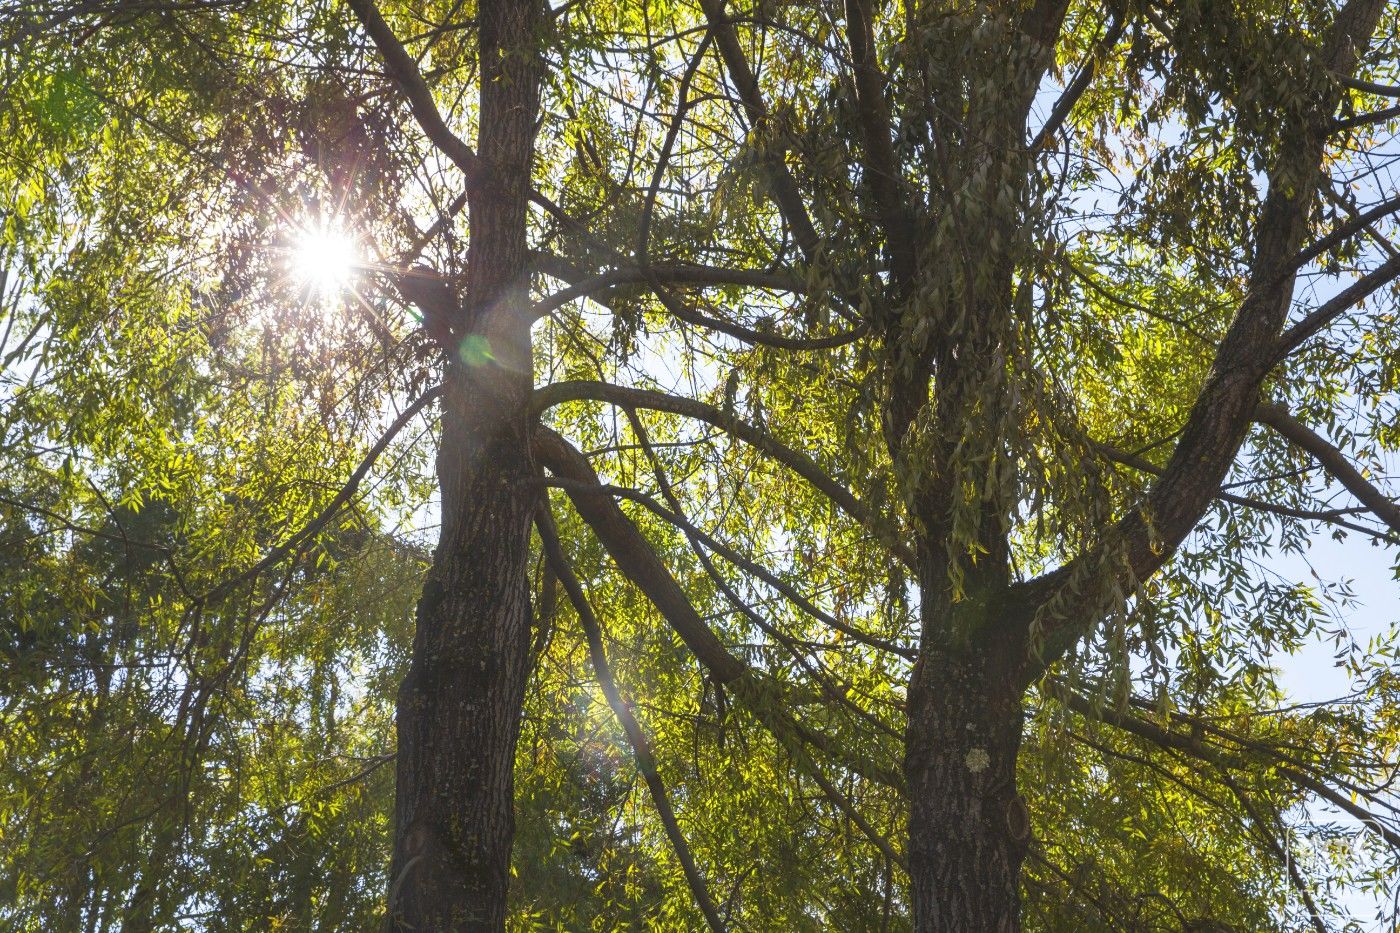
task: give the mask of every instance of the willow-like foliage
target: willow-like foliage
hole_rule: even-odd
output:
[[[240,0],[65,1],[0,9],[0,926],[19,931],[378,930],[410,873],[394,876],[395,702],[414,655],[414,603],[437,559],[442,441],[455,374],[532,374],[528,458],[538,475],[511,483],[558,529],[558,554],[531,537],[529,674],[515,752],[509,930],[942,930],[926,893],[941,870],[934,774],[1011,776],[987,797],[1020,906],[990,905],[1030,930],[1286,930],[1395,922],[1400,866],[1400,671],[1390,631],[1353,639],[1348,567],[1297,580],[1273,568],[1319,538],[1400,555],[1396,145],[1400,9],[1379,0],[1180,0],[1170,3],[574,0],[539,9],[527,55],[541,90],[532,161],[483,163],[493,125],[478,125],[486,3]],[[528,182],[527,358],[476,331],[462,304],[476,223],[502,174]],[[1330,640],[1355,689],[1332,702],[1294,704],[1280,683],[1290,653]],[[1010,751],[945,723],[969,670],[984,672]],[[346,282],[319,289],[298,266],[309,236],[330,228],[354,243],[355,266]]]

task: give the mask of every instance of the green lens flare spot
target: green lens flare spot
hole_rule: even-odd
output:
[[[461,359],[466,365],[476,367],[496,360],[487,338],[481,335],[470,335],[464,339],[459,348],[459,354]]]

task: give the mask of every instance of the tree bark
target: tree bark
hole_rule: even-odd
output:
[[[443,528],[435,560],[419,603],[411,666],[399,692],[395,841],[389,902],[391,930],[503,930],[513,823],[513,762],[526,679],[531,617],[528,590],[529,531],[536,500],[519,481],[532,475],[521,419],[499,418],[476,409],[459,373],[444,412],[444,439],[438,460],[443,488]]]
[[[1028,811],[1016,788],[1016,766],[1023,726],[1022,692],[1015,676],[1020,639],[1008,638],[1011,644],[974,648],[939,647],[925,652],[910,681],[905,769],[910,796],[908,855],[914,924],[917,933],[983,932],[1010,933],[1020,930],[1020,872],[1030,836]]]
[[[529,544],[538,497],[529,439],[531,375],[526,234],[526,214],[539,96],[537,57],[532,43],[538,10],[533,1],[485,0],[479,4],[481,91],[481,171],[468,178],[470,237],[463,307],[442,309],[461,342],[447,361],[443,400],[443,438],[436,461],[441,491],[441,538],[419,603],[410,670],[399,693],[396,808],[387,923],[389,931],[497,931],[504,930],[513,832],[513,766],[530,653]]]

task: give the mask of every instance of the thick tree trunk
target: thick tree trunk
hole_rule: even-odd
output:
[[[483,0],[478,6],[481,68],[480,169],[467,180],[471,231],[463,309],[443,309],[458,343],[448,362],[443,400],[443,438],[438,457],[442,518],[439,545],[419,605],[411,666],[399,694],[396,807],[388,927],[392,931],[499,931],[504,930],[513,828],[513,764],[528,670],[531,616],[528,585],[530,533],[538,498],[529,441],[528,403],[532,382],[529,325],[526,214],[539,92],[534,30],[540,6],[528,0]]]
[[[1022,693],[1013,676],[1017,661],[1012,644],[992,650],[927,650],[910,683],[905,769],[911,801],[908,850],[915,929],[919,933],[1013,933],[1020,929],[1019,877],[1029,838],[1028,812],[1016,788],[1016,762],[1022,734]]]
[[[437,555],[419,605],[411,668],[399,694],[395,846],[390,893],[390,930],[500,931],[504,926],[513,824],[513,762],[526,680],[531,617],[528,589],[529,534],[536,502],[527,483],[532,475],[522,416],[502,417],[477,406],[469,377],[457,371],[447,398],[439,469],[443,482],[443,527]]]

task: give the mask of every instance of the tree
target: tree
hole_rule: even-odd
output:
[[[1395,10],[1379,0],[1283,4],[833,3],[382,4],[338,5],[198,2],[21,10],[5,21],[6,267],[17,272],[6,327],[6,512],[13,520],[7,667],[41,699],[4,714],[18,757],[58,776],[51,810],[71,816],[94,785],[113,795],[45,846],[29,841],[10,864],[20,921],[156,929],[193,910],[209,928],[254,923],[258,890],[289,899],[280,922],[368,924],[385,889],[390,929],[503,929],[511,921],[814,929],[1282,926],[1276,896],[1324,930],[1349,878],[1393,879],[1400,832],[1392,794],[1394,665],[1386,647],[1352,653],[1364,685],[1346,705],[1285,709],[1270,658],[1321,632],[1346,593],[1274,583],[1253,564],[1326,530],[1394,549],[1400,518],[1382,463],[1395,449],[1394,198],[1376,172],[1393,147]],[[297,842],[316,819],[365,828],[384,817],[369,799],[353,817],[287,805],[288,781],[247,792],[245,753],[299,787],[346,788],[395,768],[392,858],[381,878],[358,849],[327,888],[311,876],[338,844]],[[330,228],[362,250],[353,295],[314,294],[286,277],[286,246]],[[1306,804],[1336,806],[1387,850],[1307,866],[1294,845]],[[434,406],[437,545],[430,558],[394,528],[432,496],[407,429]],[[128,735],[168,780],[131,798],[138,772],[54,762],[65,741],[101,756]],[[338,699],[350,661],[395,676],[406,650],[392,753],[375,742],[389,691]],[[282,738],[255,738],[271,671],[291,670]],[[136,866],[135,851],[152,864],[238,865],[219,888]],[[401,594],[422,562],[429,564],[407,646]],[[91,863],[71,845],[86,833],[117,856]],[[651,810],[628,781],[613,744],[628,747]],[[219,838],[250,835],[246,860],[218,854]],[[321,773],[320,754],[355,755],[356,769]],[[358,601],[354,626],[336,628],[336,600]],[[598,819],[623,806],[630,830]],[[11,776],[11,801],[36,793]]]

